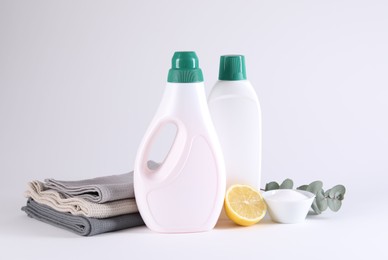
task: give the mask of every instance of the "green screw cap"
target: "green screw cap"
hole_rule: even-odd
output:
[[[247,79],[246,75],[245,58],[243,55],[224,55],[220,57],[219,78],[219,80],[226,80],[230,81],[241,80],[245,80]]]
[[[199,67],[199,61],[197,56],[195,52],[191,51],[186,51],[182,52],[175,52],[172,59],[172,66],[168,73],[168,77],[167,81],[177,83],[184,83],[203,82],[203,76],[202,71]]]

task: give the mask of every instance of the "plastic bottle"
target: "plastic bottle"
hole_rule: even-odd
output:
[[[220,57],[219,79],[212,89],[208,99],[209,108],[221,145],[225,161],[227,185],[227,187],[233,184],[246,184],[259,189],[261,177],[261,148],[262,144],[261,139],[262,132],[261,127],[261,111],[259,102],[257,96],[253,87],[246,77],[245,59],[243,55],[226,55]]]
[[[209,113],[204,86],[202,72],[199,67],[197,55],[193,52],[175,52],[172,61],[172,67],[169,71],[167,85],[160,105],[138,149],[135,165],[134,180],[135,196],[140,213],[146,224],[151,230],[166,233],[197,232],[210,230],[215,226],[222,208],[225,191],[225,166],[221,148]],[[147,166],[147,157],[158,133],[166,124],[175,124],[177,131],[174,141],[166,157],[159,167],[152,169]]]

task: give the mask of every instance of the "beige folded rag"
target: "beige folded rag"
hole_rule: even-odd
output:
[[[65,197],[56,191],[48,188],[41,181],[33,181],[28,183],[28,187],[25,193],[25,197],[31,198],[37,202],[48,206],[60,212],[67,212],[76,215],[81,215],[93,218],[106,218],[126,214],[138,212],[138,210],[135,199],[125,199],[99,204],[88,201],[82,198],[70,197],[65,198]]]

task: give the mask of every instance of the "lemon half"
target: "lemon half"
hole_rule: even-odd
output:
[[[247,185],[236,184],[229,187],[226,193],[224,203],[225,211],[228,217],[234,222],[239,225],[245,226],[249,226],[257,223],[266,215],[267,207],[259,191],[252,187]]]

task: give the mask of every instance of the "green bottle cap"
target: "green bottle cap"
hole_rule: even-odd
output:
[[[229,81],[240,80],[245,80],[247,79],[246,75],[245,58],[243,55],[224,55],[220,57],[219,78],[219,80],[225,80]]]
[[[202,71],[199,67],[199,63],[198,58],[195,52],[191,51],[186,51],[182,52],[175,52],[172,59],[172,66],[168,73],[168,77],[167,81],[177,83],[184,83],[203,82],[203,76]]]

